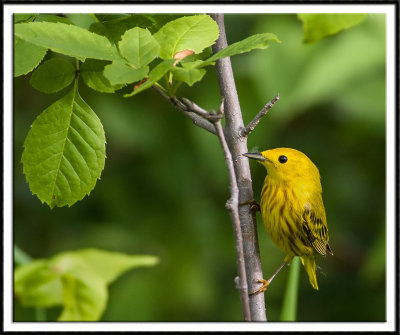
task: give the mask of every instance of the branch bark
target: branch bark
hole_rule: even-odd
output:
[[[221,95],[225,102],[225,111],[226,121],[225,134],[230,151],[232,155],[239,192],[239,203],[253,200],[253,194],[250,170],[248,159],[241,155],[248,151],[247,146],[247,137],[241,135],[242,129],[245,129],[243,121],[238,97],[235,85],[230,58],[228,57],[216,61],[216,69]],[[257,284],[256,280],[263,278],[258,243],[255,213],[251,211],[250,206],[239,206],[239,216],[243,238],[244,259],[246,271],[247,283],[249,292],[254,292],[257,288]],[[264,294],[249,295],[251,321],[266,321]],[[224,14],[211,14],[212,18],[217,22],[220,32],[219,38],[213,47],[214,54],[228,46],[225,32],[224,19]]]
[[[167,100],[171,103],[179,110],[185,114],[185,115],[191,119],[194,124],[216,135],[216,131],[214,125],[209,121],[205,118],[198,115],[186,105],[180,101],[180,100],[175,97],[169,97],[163,90],[158,87],[154,85],[153,84],[153,89],[155,90]]]
[[[262,117],[267,114],[270,109],[272,108],[279,98],[279,94],[266,104],[263,108],[254,118],[246,127],[241,130],[240,135],[244,137],[247,137],[255,128],[259,122]]]

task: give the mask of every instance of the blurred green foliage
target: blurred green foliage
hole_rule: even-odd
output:
[[[110,286],[110,299],[102,320],[109,321],[242,321],[241,303],[233,281],[236,274],[235,250],[230,220],[224,205],[229,196],[228,178],[222,153],[217,138],[196,127],[151,89],[129,99],[121,98],[129,89],[113,94],[100,94],[80,84],[80,94],[102,120],[107,138],[107,158],[102,177],[90,195],[70,208],[58,208],[51,210],[30,193],[20,163],[23,141],[35,117],[65,92],[49,95],[33,91],[28,75],[14,79],[14,242],[34,258],[49,257],[59,252],[84,248],[98,248],[134,254],[153,254],[161,258],[158,266],[128,272]],[[280,100],[249,137],[249,150],[256,147],[261,150],[277,147],[291,147],[301,150],[311,158],[320,169],[332,249],[335,256],[317,259],[319,291],[313,291],[304,272],[301,268],[297,317],[299,321],[385,321],[385,120],[385,15],[371,15],[360,25],[311,45],[304,45],[301,22],[292,14],[276,15],[226,15],[225,20],[229,44],[254,34],[268,32],[276,34],[283,44],[273,44],[268,50],[258,50],[231,58],[245,123],[249,122],[254,116],[276,93],[280,93]],[[182,88],[181,94],[207,109],[217,109],[221,101],[215,73],[209,70],[202,81],[189,88]],[[281,263],[284,256],[268,237],[258,216],[259,239],[264,274],[267,278]],[[266,293],[266,307],[268,320],[279,320],[288,273],[287,269],[280,273]],[[261,166],[251,163],[255,196],[258,200],[265,172]],[[35,310],[25,309],[16,301],[14,315],[15,321],[35,320]],[[46,320],[55,320],[60,310],[49,310]]]

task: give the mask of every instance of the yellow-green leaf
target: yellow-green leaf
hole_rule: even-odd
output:
[[[298,14],[298,18],[302,21],[303,25],[304,36],[303,41],[305,43],[314,43],[325,37],[330,36],[336,34],[345,29],[352,27],[361,23],[366,18],[368,14]]]
[[[183,50],[193,50],[196,54],[201,52],[206,48],[214,44],[219,35],[219,31],[218,26],[214,20],[208,15],[196,15],[179,18],[164,25],[154,36],[160,46],[160,57],[164,59],[172,59],[176,53]]]

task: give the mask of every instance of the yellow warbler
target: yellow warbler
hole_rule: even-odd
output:
[[[269,280],[257,280],[264,285],[252,294],[265,291],[270,283],[280,270],[296,256],[300,257],[309,278],[310,283],[314,289],[318,290],[315,266],[315,252],[325,256],[327,252],[334,255],[329,245],[329,237],[325,211],[322,198],[322,190],[319,171],[310,159],[300,151],[288,148],[278,148],[257,153],[247,153],[243,155],[256,160],[268,170],[261,193],[260,209],[265,228],[272,240],[286,255],[283,263]]]

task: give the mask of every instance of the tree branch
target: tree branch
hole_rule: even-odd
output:
[[[259,122],[262,117],[267,114],[270,109],[272,108],[279,98],[279,94],[266,104],[263,108],[254,118],[246,127],[241,129],[240,134],[242,137],[246,137],[252,132]]]
[[[245,263],[244,260],[243,241],[239,215],[239,192],[232,156],[225,138],[224,131],[221,124],[221,120],[223,116],[224,106],[224,102],[223,98],[217,115],[212,111],[209,113],[186,98],[182,98],[182,100],[186,106],[202,117],[206,118],[213,123],[222,148],[229,175],[231,196],[226,203],[226,207],[229,211],[234,232],[236,249],[237,262],[239,277],[239,282],[236,281],[236,285],[239,290],[241,299],[244,317],[245,321],[251,321],[251,317],[249,301],[249,295],[247,283]]]
[[[248,160],[241,154],[248,152],[247,145],[247,138],[240,135],[240,132],[244,127],[238,96],[236,90],[230,58],[226,57],[217,61],[216,66],[217,75],[221,94],[225,102],[224,106],[226,119],[225,135],[233,161],[236,179],[239,191],[239,203],[245,202],[253,199],[253,194],[249,164]],[[248,289],[251,292],[257,289],[257,279],[263,278],[257,236],[257,231],[255,213],[250,210],[250,206],[239,206],[239,216],[243,239],[243,247]],[[266,321],[264,294],[256,294],[249,297],[251,321]],[[227,47],[227,41],[225,32],[224,19],[223,14],[211,14],[212,18],[217,22],[220,32],[219,38],[213,47],[213,52],[215,53]],[[247,284],[241,282],[240,287]]]
[[[195,125],[200,127],[215,135],[216,135],[216,131],[214,126],[208,119],[203,117],[196,114],[196,111],[193,110],[184,103],[175,97],[170,97],[161,89],[153,84],[152,88],[156,91],[167,100],[171,103],[179,110],[185,114],[186,116],[190,118]],[[201,108],[192,102],[193,106],[197,107],[199,109]],[[204,112],[208,114],[205,110]]]
[[[218,136],[224,155],[225,160],[227,165],[230,183],[230,190],[231,196],[226,203],[226,207],[229,211],[234,231],[238,271],[239,276],[237,281],[235,277],[236,286],[239,290],[241,299],[243,312],[245,321],[251,321],[251,315],[249,301],[249,295],[244,257],[242,230],[241,229],[239,214],[239,191],[232,156],[227,143],[223,129],[221,124],[221,120],[223,116],[224,106],[223,98],[217,115],[214,111],[208,112],[190,100],[185,98],[181,98],[182,101],[174,97],[168,97],[160,88],[153,86],[156,90],[169,101],[178,109],[185,113],[189,113],[192,120],[194,119],[209,122],[207,123],[202,122],[203,125],[208,123],[214,127],[214,132],[210,131]]]

